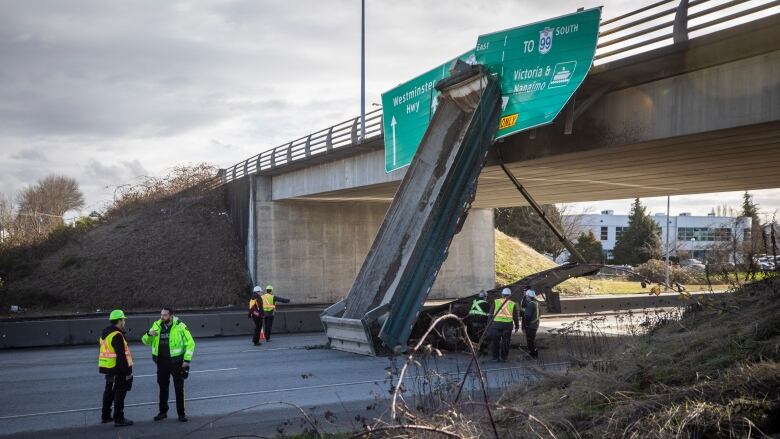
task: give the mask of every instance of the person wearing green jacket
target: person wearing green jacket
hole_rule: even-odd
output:
[[[195,350],[195,342],[187,328],[186,324],[173,315],[173,309],[165,306],[161,311],[161,318],[153,323],[151,328],[141,337],[144,345],[151,346],[153,359],[157,367],[157,382],[159,386],[159,413],[153,419],[157,421],[167,418],[169,388],[171,375],[173,379],[176,398],[176,406],[179,422],[188,422],[185,411],[184,388],[184,379],[189,375],[189,366]]]

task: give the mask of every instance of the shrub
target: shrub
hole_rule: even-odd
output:
[[[665,283],[665,273],[664,268],[665,262],[662,260],[652,259],[636,267],[635,271],[639,274],[647,278],[654,282],[661,283]],[[706,281],[704,278],[705,276],[703,272],[700,273],[684,269],[676,265],[670,265],[669,270],[669,277],[671,283],[689,284],[702,283]]]

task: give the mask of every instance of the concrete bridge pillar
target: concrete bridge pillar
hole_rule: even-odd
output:
[[[389,207],[389,202],[353,202],[272,201],[272,177],[257,176],[255,186],[255,201],[257,281],[259,285],[273,284],[277,294],[299,304],[332,304],[347,295]],[[428,299],[458,298],[472,294],[480,289],[494,288],[495,277],[493,209],[472,209],[460,233],[453,239],[447,259],[441,268]]]

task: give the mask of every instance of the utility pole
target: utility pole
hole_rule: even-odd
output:
[[[365,139],[365,0],[361,0],[361,103],[361,120],[360,143],[363,143]]]
[[[666,242],[665,249],[666,247],[665,264],[665,290],[669,290],[670,285],[669,272],[669,256],[670,251],[669,244],[670,215],[670,197],[668,194],[667,199],[666,226]]]

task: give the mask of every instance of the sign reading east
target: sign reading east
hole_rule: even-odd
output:
[[[496,138],[505,137],[524,130],[551,123],[566,104],[583,81],[590,69],[596,49],[601,11],[599,7],[560,17],[507,30],[479,36],[476,49],[476,60],[500,78],[502,94],[502,113]]]
[[[386,92],[382,96],[384,140],[385,144],[385,164],[386,172],[390,172],[410,164],[413,157],[433,115],[439,93],[434,87],[436,82],[448,76],[450,68],[457,58],[473,64],[475,58],[473,50],[468,52]]]

